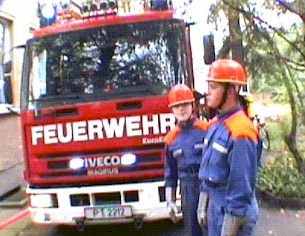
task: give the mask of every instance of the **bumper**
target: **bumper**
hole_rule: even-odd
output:
[[[133,222],[137,224],[140,222],[152,221],[164,219],[168,219],[169,215],[167,211],[164,193],[164,182],[161,181],[156,182],[102,186],[77,187],[44,189],[35,189],[27,188],[26,192],[28,195],[39,194],[51,194],[56,196],[58,207],[50,208],[34,207],[30,206],[29,210],[31,214],[32,221],[39,224],[64,224],[68,225],[89,224],[107,224],[128,223]],[[127,206],[131,207],[131,214],[127,216],[103,217],[92,218],[86,216],[85,211],[86,208],[98,208],[107,206]],[[178,206],[180,206],[180,201],[177,201]],[[180,213],[179,215],[180,219],[182,216]]]

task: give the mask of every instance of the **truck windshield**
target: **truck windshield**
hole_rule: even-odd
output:
[[[89,102],[122,98],[165,95],[169,87],[178,82],[187,82],[187,66],[184,31],[180,21],[171,21],[149,22],[124,25],[119,25],[80,31],[74,31],[31,40],[27,52],[28,66],[23,77],[23,109],[34,107],[38,104],[42,107],[55,106],[83,102]]]

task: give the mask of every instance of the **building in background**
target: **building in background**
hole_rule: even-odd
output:
[[[27,38],[29,37],[32,30],[38,27],[38,20],[36,12],[37,6],[37,0],[28,0],[24,1],[12,0],[2,0],[0,3],[0,103],[3,108],[3,104],[9,104],[17,107],[19,104],[20,84],[21,78],[20,80],[22,66],[23,50],[14,47],[25,44]]]
[[[22,184],[23,161],[22,155],[20,129],[18,112],[19,108],[20,88],[23,53],[23,49],[15,48],[20,45],[24,45],[32,30],[38,27],[39,23],[36,12],[37,6],[37,0],[28,0],[24,1],[16,0],[0,0],[0,133],[2,134],[0,137],[0,196],[18,187]]]

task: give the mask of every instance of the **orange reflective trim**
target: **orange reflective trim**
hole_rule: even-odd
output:
[[[170,130],[167,134],[164,139],[164,142],[168,145],[172,144],[173,143],[180,132],[180,128],[177,126],[172,130]]]
[[[200,130],[206,131],[208,128],[209,127],[208,122],[203,121],[199,120],[196,120],[194,124],[194,127],[199,129]]]
[[[253,141],[258,141],[258,133],[256,128],[253,124],[252,122],[246,115],[243,111],[239,111],[231,116],[227,119],[224,122],[225,125],[231,133],[231,137],[236,140],[236,139],[247,138]]]

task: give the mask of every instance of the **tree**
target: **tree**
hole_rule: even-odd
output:
[[[301,119],[305,114],[305,110],[301,92],[304,88],[305,56],[304,42],[305,36],[305,24],[304,22],[305,2],[301,0],[292,1],[288,2],[283,0],[265,0],[263,5],[259,8],[257,4],[249,1],[223,0],[213,5],[211,9],[210,21],[217,25],[219,21],[219,12],[224,12],[229,22],[229,36],[223,39],[224,44],[218,56],[222,57],[227,56],[231,50],[232,57],[244,63],[252,80],[251,87],[261,92],[271,93],[274,98],[289,103],[291,108],[291,120],[290,129],[284,139],[290,151],[295,158],[298,170],[305,174],[304,162],[302,156],[303,150],[297,138],[300,131],[299,124],[305,125],[305,119]],[[290,28],[274,26],[270,22],[263,20],[260,13],[264,10],[269,10],[274,12],[279,16],[284,16],[288,14],[295,14],[303,21],[297,24],[292,24]]]

